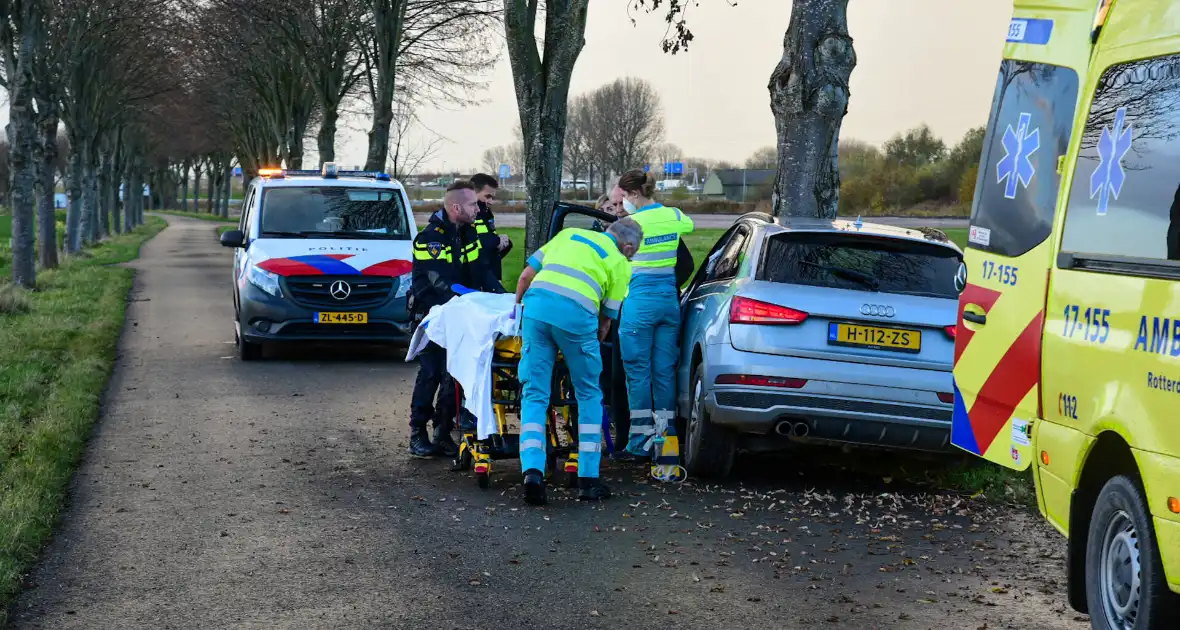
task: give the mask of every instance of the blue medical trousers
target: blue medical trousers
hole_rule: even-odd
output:
[[[599,341],[596,334],[597,322],[586,332],[573,333],[537,318],[529,317],[526,312],[522,322],[522,355],[519,367],[519,376],[522,383],[522,400],[520,446],[522,471],[533,469],[544,473],[547,447],[546,428],[557,350],[562,353],[569,372],[578,406],[578,475],[584,478],[598,478],[601,458],[603,408],[600,381],[602,367]]]
[[[678,345],[680,314],[677,290],[671,277],[643,278],[637,276],[632,282],[628,296],[624,301],[620,319],[619,342],[626,378],[631,421],[627,450],[636,455],[652,456],[652,441],[657,434],[663,435],[674,417],[676,370],[679,352]]]

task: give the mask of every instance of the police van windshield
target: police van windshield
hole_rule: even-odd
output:
[[[264,190],[261,209],[261,231],[263,235],[287,237],[309,237],[408,240],[409,232],[400,192],[392,189],[307,186],[303,187],[277,187]]]
[[[1060,180],[1057,170],[1057,159],[1066,153],[1074,121],[1078,89],[1078,76],[1072,68],[1007,59],[1002,62],[996,86],[991,117],[984,145],[971,219],[972,233],[967,246],[1011,257],[1020,256],[1043,242],[1051,233]]]
[[[953,282],[961,260],[958,252],[950,247],[910,240],[830,234],[801,233],[775,235],[767,241],[764,257],[757,278],[764,281],[843,289],[957,299],[958,293]]]

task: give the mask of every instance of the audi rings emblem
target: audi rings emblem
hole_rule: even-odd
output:
[[[332,297],[337,300],[345,300],[351,295],[351,287],[347,282],[340,280],[334,282],[330,285],[329,292]]]
[[[887,317],[891,318],[895,316],[896,312],[894,308],[890,306],[869,304],[865,304],[860,307],[860,313],[867,316],[872,316]]]
[[[961,293],[964,291],[967,284],[967,266],[961,262],[954,279],[955,287],[957,292]]]

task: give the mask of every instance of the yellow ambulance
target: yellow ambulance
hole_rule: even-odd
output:
[[[1069,600],[1073,608],[1090,614],[1094,628],[1180,629],[1180,0],[1024,0],[1015,2],[980,165],[965,261],[956,282],[961,292],[954,369],[956,393],[952,441],[961,448],[1018,471],[1033,465],[1039,508],[1048,521],[1068,537]]]

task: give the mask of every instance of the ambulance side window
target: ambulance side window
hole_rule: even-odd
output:
[[[1009,257],[1021,256],[1046,240],[1051,233],[1060,182],[1057,166],[1058,157],[1066,154],[1074,121],[1079,82],[1075,71],[1065,67],[1007,59],[1002,62],[997,82],[989,124],[981,158],[971,218],[971,226],[983,229],[968,243],[970,247]]]
[[[1112,65],[1099,80],[1088,115],[1073,178],[1063,234],[1062,250],[1084,259],[1087,255],[1136,260],[1139,265],[1172,267],[1169,276],[1180,276],[1180,266],[1161,265],[1161,261],[1180,261],[1180,54]]]

